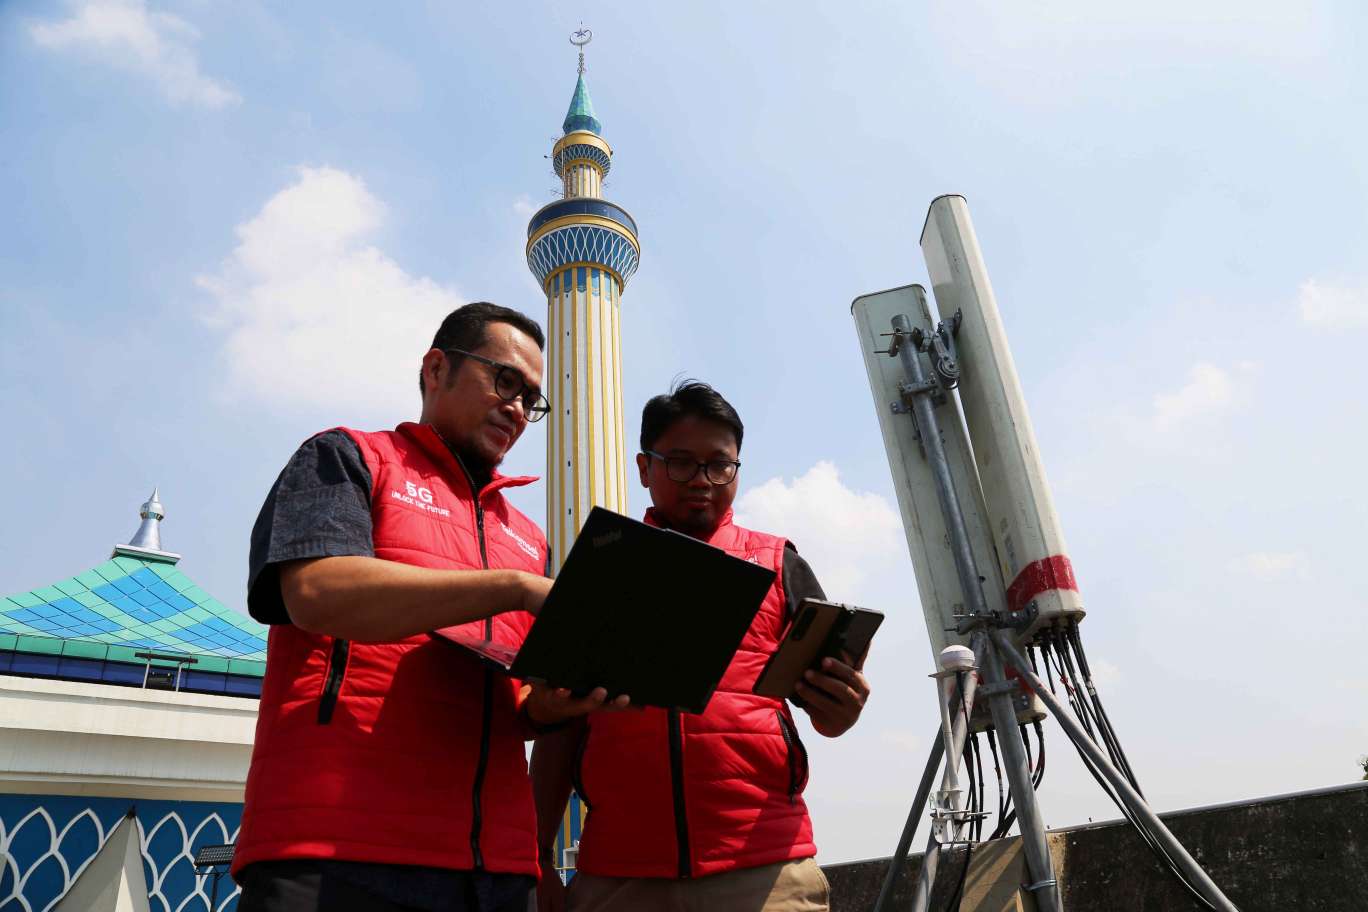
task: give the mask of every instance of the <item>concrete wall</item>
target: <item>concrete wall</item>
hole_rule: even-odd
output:
[[[0,676],[0,793],[83,795],[241,803],[254,737],[258,703],[255,699],[119,687],[90,683]]]
[[[1361,912],[1368,909],[1368,781],[1340,787],[1165,814],[1163,820],[1242,912],[1291,909],[1324,912]],[[1179,912],[1199,908],[1172,876],[1160,866],[1128,823],[1118,821],[1052,831],[1049,841],[1067,912]],[[832,889],[832,912],[866,912],[872,908],[887,870],[888,859],[824,866]],[[959,849],[942,858],[932,909],[943,912],[964,869],[965,850]],[[913,855],[904,866],[890,910],[908,908],[921,857]],[[913,844],[924,845],[927,830],[924,823]],[[975,880],[972,852],[967,881]]]

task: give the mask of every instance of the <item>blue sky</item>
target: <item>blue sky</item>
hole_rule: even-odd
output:
[[[825,861],[872,855],[891,849],[935,725],[930,656],[848,306],[857,295],[927,278],[916,243],[928,202],[944,191],[968,196],[1090,614],[1083,628],[1113,718],[1148,794],[1161,810],[1347,782],[1368,745],[1365,599],[1357,575],[1368,505],[1363,483],[1368,327],[1368,75],[1360,54],[1366,16],[1351,3],[958,3],[361,5],[95,1],[1,6],[0,10],[0,468],[10,482],[0,540],[0,591],[26,590],[95,564],[137,527],[136,506],[160,484],[166,547],[184,553],[183,569],[227,604],[242,606],[248,533],[265,490],[297,442],[329,425],[389,426],[417,412],[414,367],[442,313],[464,300],[489,299],[545,314],[522,254],[527,216],[557,192],[547,157],[574,85],[574,54],[565,37],[582,19],[595,30],[586,78],[616,160],[604,193],[637,217],[644,259],[624,298],[622,352],[628,413],[680,374],[711,380],[738,406],[747,426],[740,512],[757,525],[794,538],[835,597],[889,612],[868,667],[877,692],[859,729],[837,742],[815,743],[810,797]],[[1114,816],[1055,731],[1041,800],[1052,826]],[[541,473],[545,438],[531,431],[509,459],[510,469]],[[519,504],[539,518],[544,489],[533,487]]]

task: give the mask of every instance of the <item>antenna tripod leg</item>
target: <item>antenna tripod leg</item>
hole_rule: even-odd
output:
[[[993,639],[980,655],[989,707],[1003,757],[1012,801],[1015,807],[1030,881],[1024,888],[1033,895],[1039,912],[1062,912],[1062,905],[1042,818],[1033,785],[1012,696],[1019,686],[1006,677],[1001,656],[995,646],[1005,640],[995,631]]]
[[[1070,712],[1038,678],[1004,631],[997,630],[992,633],[995,644],[1009,663],[1018,670],[1022,678],[1041,699],[1054,719],[1063,727],[1070,738],[1088,757],[1114,790],[1117,796],[1148,829],[1188,880],[1220,912],[1239,912],[1233,904],[1168,829],[1140,795],[1111,763],[1105,754],[1081,727]]]
[[[915,796],[897,846],[891,859],[888,870],[872,912],[884,912],[894,892],[897,880],[905,861],[944,753],[943,743],[938,728]]]

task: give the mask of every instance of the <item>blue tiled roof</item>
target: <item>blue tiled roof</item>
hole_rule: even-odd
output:
[[[601,135],[601,123],[596,117],[590,97],[582,73],[578,78],[576,87],[565,119],[563,123],[563,132],[567,134],[580,130],[586,130],[596,135]]]
[[[170,563],[120,555],[82,574],[45,587],[0,598],[0,648],[48,652],[60,640],[62,653],[85,655],[92,651],[87,648],[67,649],[65,644],[104,645],[109,658],[121,658],[129,650],[152,650],[198,657],[197,668],[260,675],[265,662],[266,628],[218,602]]]

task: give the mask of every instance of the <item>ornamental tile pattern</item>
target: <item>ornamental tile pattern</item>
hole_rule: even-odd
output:
[[[101,658],[141,662],[121,653],[131,650],[160,650],[196,656],[198,670],[253,674],[251,666],[265,660],[266,628],[213,599],[171,563],[118,556],[86,572],[45,587],[0,598],[0,648],[25,650],[41,639],[108,646]],[[229,661],[240,667],[228,669]]]
[[[557,176],[562,176],[563,167],[567,162],[578,159],[586,159],[597,165],[605,178],[608,174],[611,166],[611,159],[609,155],[598,147],[586,144],[574,144],[561,149],[555,156],[553,162],[554,171]]]
[[[242,812],[240,804],[162,801],[133,801],[121,798],[83,798],[63,796],[0,795],[0,912],[47,912],[56,906],[131,809],[136,813],[129,823],[136,825],[151,912],[226,912],[236,907],[238,889],[227,875],[219,880],[216,909],[210,909],[211,878],[196,876],[192,863],[195,852],[203,846],[228,844],[236,841]]]
[[[596,225],[570,225],[550,232],[539,238],[528,251],[527,258],[529,267],[540,283],[544,284],[548,276],[561,267],[574,263],[590,263],[604,266],[619,275],[625,286],[639,266],[639,253],[630,241],[620,232]]]

